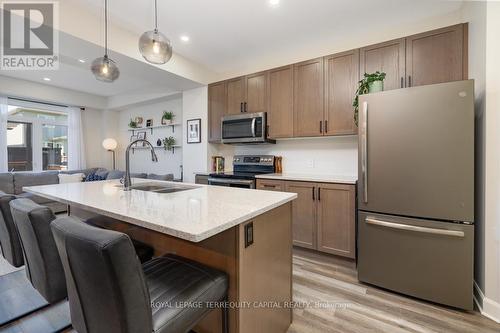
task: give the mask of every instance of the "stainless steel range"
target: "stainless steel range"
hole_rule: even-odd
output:
[[[256,180],[255,176],[259,174],[274,173],[275,169],[275,156],[269,155],[236,155],[233,159],[233,172],[215,173],[210,174],[208,181],[209,185],[214,185],[230,187],[248,188],[253,189],[256,187]]]

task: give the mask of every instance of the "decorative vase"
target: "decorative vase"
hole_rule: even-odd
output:
[[[371,93],[383,91],[384,86],[383,85],[383,81],[379,80],[371,82],[368,85],[368,92]]]
[[[156,143],[158,147],[162,146],[162,142],[161,139],[158,139]]]

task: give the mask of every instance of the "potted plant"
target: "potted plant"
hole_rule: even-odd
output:
[[[376,92],[383,91],[383,81],[386,77],[386,73],[377,71],[371,74],[365,73],[363,79],[358,82],[358,88],[353,102],[354,112],[354,119],[356,126],[358,126],[359,110],[359,95]]]
[[[130,121],[128,125],[130,128],[137,128],[137,122],[132,119],[130,119]]]
[[[175,115],[172,111],[164,111],[162,117],[162,123],[163,125],[172,124],[174,119]]]
[[[165,150],[172,150],[173,146],[175,146],[176,142],[175,138],[171,136],[170,137],[163,139],[163,143]]]

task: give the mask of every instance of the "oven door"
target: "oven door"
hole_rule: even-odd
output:
[[[224,116],[222,119],[222,143],[258,143],[266,141],[266,115],[265,111],[260,113],[255,113]]]
[[[255,189],[255,181],[253,180],[237,179],[223,178],[219,178],[212,177],[208,178],[208,184],[211,185],[221,186],[242,188]]]

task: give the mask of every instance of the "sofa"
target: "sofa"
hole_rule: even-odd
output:
[[[66,205],[52,200],[29,193],[23,191],[23,187],[30,186],[57,184],[59,183],[58,173],[67,174],[83,173],[86,177],[90,175],[97,175],[99,179],[118,179],[122,178],[125,172],[117,170],[109,170],[102,168],[91,168],[82,170],[60,171],[26,172],[14,172],[0,173],[0,191],[10,194],[14,194],[19,198],[28,198],[41,205],[47,206],[56,213],[66,212],[67,208]],[[152,179],[157,180],[173,180],[173,174],[161,175],[142,173],[131,173],[131,177],[136,178]]]

